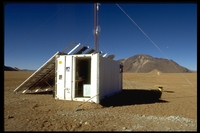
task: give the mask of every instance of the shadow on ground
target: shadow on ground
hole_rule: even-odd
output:
[[[100,102],[101,105],[106,107],[113,106],[122,106],[127,105],[142,104],[146,104],[160,102],[168,102],[160,99],[162,95],[162,92],[158,90],[137,90],[131,89],[129,90],[124,90],[121,92],[112,96],[105,98],[102,100]]]
[[[162,95],[163,92],[162,92],[158,90],[154,90],[136,89],[127,89],[125,90],[121,90],[123,91],[112,96],[107,97],[100,101],[100,104],[105,107],[116,106],[132,105],[137,104],[146,104],[162,102],[168,102],[160,99]],[[27,93],[25,94],[37,94],[42,95],[44,94],[53,95],[55,94],[51,91],[43,91],[45,92],[41,92]],[[172,92],[167,92],[170,93],[174,93]]]

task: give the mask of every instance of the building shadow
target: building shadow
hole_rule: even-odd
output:
[[[114,106],[112,107],[119,106],[131,105],[142,104],[149,104],[154,103],[169,102],[161,99],[160,99],[162,95],[163,92],[162,92],[158,90],[154,90],[136,89],[124,89],[126,90],[122,90],[121,92],[111,96],[107,97],[103,98],[105,99],[100,100],[100,102],[99,104],[105,107],[107,107]],[[29,94],[33,95],[35,94],[42,95],[46,94],[49,95],[53,95],[54,98],[54,94],[53,91],[40,91],[42,92],[27,93],[25,94]],[[169,92],[166,93],[175,93],[171,91]]]
[[[116,106],[132,105],[139,104],[146,104],[162,102],[168,102],[160,99],[162,95],[162,92],[158,90],[153,90],[137,89],[138,90],[131,89],[127,89],[125,90],[121,90],[123,91],[119,93],[112,96],[108,97],[105,98],[100,101],[100,104],[105,107]]]

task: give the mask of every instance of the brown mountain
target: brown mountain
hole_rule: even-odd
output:
[[[4,71],[19,71],[21,70],[15,67],[14,68],[9,66],[5,66],[4,64]]]
[[[126,72],[143,73],[147,73],[153,71],[155,69],[156,69],[162,72],[167,73],[185,73],[192,72],[192,71],[182,66],[181,66],[177,63],[172,60],[170,60],[162,58],[156,58],[149,55],[143,54],[137,54],[139,55],[135,55],[126,59],[121,59],[117,61],[120,61],[124,66],[123,71]]]
[[[4,64],[4,71],[36,71],[34,70],[24,69],[20,69],[16,67],[5,66]]]

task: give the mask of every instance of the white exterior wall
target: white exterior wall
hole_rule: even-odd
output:
[[[99,70],[99,89],[100,99],[102,99],[106,96],[109,96],[119,92],[122,90],[122,73],[120,73],[120,63],[116,61],[106,58],[100,57],[99,65],[100,63]]]
[[[56,63],[56,71],[55,69],[56,73],[56,78],[55,93],[55,98],[58,99],[64,99],[64,87],[65,81],[64,82],[65,77],[64,79],[65,74],[64,76],[65,68],[65,57],[63,56],[57,56],[56,61],[55,59]]]
[[[64,89],[65,87],[64,94],[64,99],[66,100],[70,100],[72,99],[73,89],[73,80],[74,82],[73,77],[73,63],[72,65],[73,60],[73,56],[64,56],[65,58],[65,80]]]

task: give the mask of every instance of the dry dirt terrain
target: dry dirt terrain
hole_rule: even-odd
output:
[[[155,71],[148,73],[123,73],[123,92],[112,97],[106,99],[100,104],[93,103],[72,101],[56,100],[54,99],[52,94],[17,94],[13,93],[14,89],[21,84],[24,80],[30,76],[33,72],[5,71],[4,74],[4,131],[197,131],[197,73],[158,73]],[[163,86],[162,94],[157,90],[158,86]],[[159,94],[163,95],[158,99]]]

